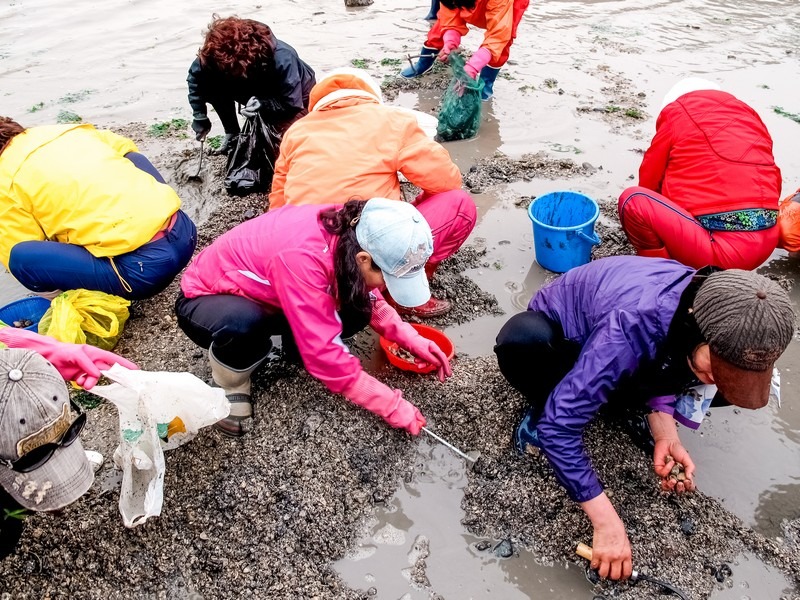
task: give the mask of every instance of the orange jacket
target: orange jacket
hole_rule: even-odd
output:
[[[778,246],[791,252],[800,252],[800,188],[798,191],[791,195],[786,197],[779,205],[779,212],[778,223],[780,235]]]
[[[474,9],[463,9],[451,10],[441,4],[437,18],[442,31],[450,29],[457,31],[462,37],[468,33],[468,24],[485,30],[484,39],[481,46],[487,49],[492,55],[492,60],[497,61],[512,38],[513,22],[513,0],[477,0]]]
[[[374,197],[401,199],[400,185],[397,173],[401,173],[411,182],[430,195],[461,188],[461,173],[443,146],[426,136],[411,112],[383,105],[379,89],[369,76],[352,69],[342,69],[321,80],[311,91],[309,114],[294,123],[283,136],[269,198],[270,210],[286,205],[343,203],[352,198],[368,199]]]

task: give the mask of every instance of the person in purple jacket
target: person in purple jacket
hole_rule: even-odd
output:
[[[530,402],[513,438],[520,452],[541,450],[552,465],[557,478],[590,519],[594,528],[592,565],[601,577],[628,578],[631,574],[631,549],[625,528],[591,466],[582,441],[583,430],[603,406],[629,413],[644,414],[652,436],[654,467],[664,489],[680,493],[694,490],[694,463],[678,437],[676,421],[696,429],[710,404],[729,404],[751,409],[763,408],[769,400],[775,362],[790,343],[795,329],[795,316],[787,293],[776,283],[754,272],[707,267],[698,271],[672,260],[625,256],[602,259],[574,269],[539,291],[531,300],[526,312],[513,316],[500,330],[495,348],[501,372]],[[677,482],[669,476],[675,460],[684,465],[686,480]]]

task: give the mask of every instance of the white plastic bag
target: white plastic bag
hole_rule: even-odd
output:
[[[191,439],[200,428],[213,424],[229,414],[230,405],[222,389],[211,387],[190,373],[152,372],[127,369],[117,364],[103,374],[115,383],[105,386],[95,386],[91,392],[117,405],[120,421],[120,443],[114,454],[115,463],[123,472],[119,504],[125,527],[132,527],[142,524],[150,517],[159,515],[162,507],[165,466],[163,450],[173,449]]]

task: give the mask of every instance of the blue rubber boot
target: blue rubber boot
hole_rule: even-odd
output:
[[[493,95],[493,86],[501,68],[497,68],[486,66],[480,71],[480,79],[483,81],[484,85],[481,95],[481,99],[485,102],[491,99]]]
[[[410,79],[423,75],[432,69],[434,62],[439,51],[434,49],[423,46],[418,59],[416,63],[410,65],[401,71],[400,74],[403,78]]]
[[[438,12],[440,4],[439,0],[431,0],[431,6],[430,10],[428,14],[425,18],[425,20],[432,21],[437,19]]]
[[[536,426],[538,418],[533,409],[529,409],[521,421],[516,428],[513,437],[513,442],[517,453],[522,454],[531,453],[529,446],[540,449],[541,447]]]

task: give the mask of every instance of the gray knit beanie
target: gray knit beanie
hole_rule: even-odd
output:
[[[751,371],[763,371],[771,368],[792,340],[795,328],[795,317],[791,302],[785,290],[775,282],[754,272],[732,269],[711,274],[700,287],[695,298],[693,309],[696,321],[711,350],[721,358],[739,368]]]

